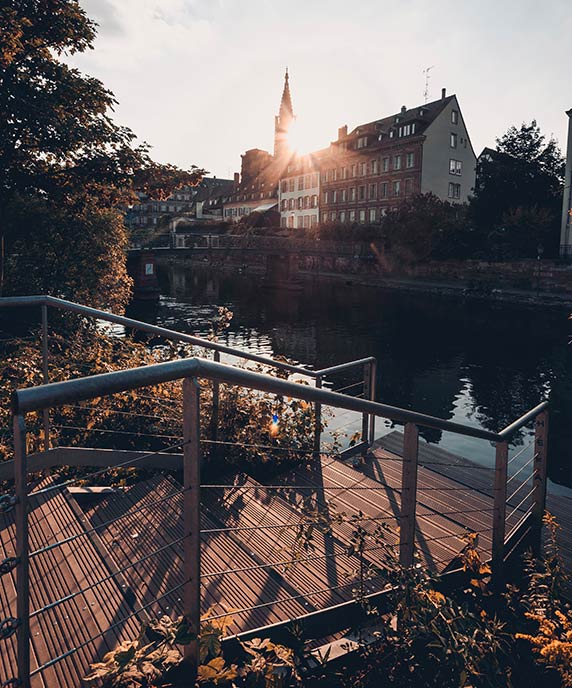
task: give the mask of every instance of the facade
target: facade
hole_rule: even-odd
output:
[[[192,219],[196,218],[205,219],[222,220],[222,213],[223,199],[233,191],[233,180],[204,177],[199,184],[193,187],[183,187],[172,194],[168,199],[161,201],[149,199],[145,194],[139,194],[140,203],[135,205],[127,211],[125,221],[128,228],[133,232],[144,232],[160,225],[169,223],[172,218],[182,216]]]
[[[568,257],[572,256],[572,109],[566,112],[568,118],[568,129],[567,152],[565,174],[563,200],[561,228],[560,249],[560,255]]]
[[[319,160],[314,155],[293,158],[287,167],[285,173],[280,180],[279,197],[281,227],[294,228],[300,229],[317,226],[319,220],[320,171]]]
[[[319,201],[321,222],[375,223],[403,200],[415,194],[431,192],[443,200],[454,202],[466,202],[475,184],[475,171],[476,159],[456,96],[447,96],[444,88],[441,99],[412,109],[403,106],[398,114],[358,126],[348,134],[346,126],[339,128],[337,140],[330,145],[330,154],[322,159],[320,180],[321,190]]]
[[[278,196],[279,180],[289,163],[290,153],[288,143],[288,131],[295,118],[293,110],[289,85],[289,76],[286,70],[282,96],[278,114],[275,118],[274,131],[274,154],[258,149],[247,150],[242,156],[241,169],[240,175],[235,175],[235,186],[232,193],[225,201],[223,214],[225,220],[238,222],[244,217],[253,212],[265,212],[278,207],[279,200]]]

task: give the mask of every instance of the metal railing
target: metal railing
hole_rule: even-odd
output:
[[[11,469],[15,478],[15,494],[4,500],[7,509],[15,508],[16,553],[11,562],[6,562],[3,570],[16,572],[17,616],[4,621],[5,636],[17,634],[18,679],[24,688],[30,686],[30,677],[56,665],[100,636],[101,632],[30,671],[30,621],[69,598],[65,596],[35,610],[30,611],[30,560],[47,549],[31,550],[29,542],[30,500],[75,483],[74,479],[32,492],[27,475],[35,466],[33,457],[27,457],[27,414],[45,412],[52,408],[169,382],[182,381],[182,439],[160,452],[116,452],[93,477],[105,473],[107,466],[155,465],[164,468],[168,450],[182,449],[183,488],[176,491],[180,499],[184,522],[182,535],[163,547],[181,544],[183,574],[169,590],[147,604],[141,604],[129,616],[137,616],[168,595],[182,594],[183,613],[193,633],[200,633],[201,580],[227,577],[240,571],[252,573],[282,566],[283,560],[244,566],[230,565],[219,571],[201,572],[201,534],[218,529],[201,529],[201,491],[208,493],[218,490],[232,494],[238,491],[310,490],[325,499],[327,489],[337,496],[351,491],[357,495],[382,495],[390,491],[399,497],[400,503],[397,516],[388,509],[372,519],[378,521],[393,518],[399,525],[396,543],[401,564],[406,567],[413,565],[418,502],[419,448],[419,426],[493,442],[496,447],[493,516],[491,528],[493,575],[496,580],[502,579],[503,565],[511,539],[533,526],[539,535],[546,494],[546,472],[547,402],[543,402],[502,431],[497,433],[320,388],[300,384],[268,375],[199,358],[191,358],[53,383],[16,391],[12,398],[15,458],[4,470]],[[329,486],[311,481],[293,485],[286,482],[273,485],[201,485],[200,379],[310,402],[319,409],[323,405],[359,413],[368,419],[383,418],[405,425],[400,475],[395,486],[333,483]],[[520,429],[531,422],[535,423],[533,488],[531,506],[524,511],[516,527],[506,534],[507,483],[512,488],[508,476],[508,443]],[[295,604],[301,598],[319,599],[328,592],[336,591],[355,583],[335,584],[329,582],[328,587],[290,594],[278,600],[266,602],[258,600],[238,611],[247,614],[274,604]],[[191,673],[198,664],[198,643],[194,641],[185,647],[184,654]],[[333,551],[306,557],[307,561],[347,557],[347,551]],[[127,568],[143,566],[146,559],[142,557],[119,568],[113,575],[121,575]],[[51,550],[71,541],[69,536],[46,546]],[[245,527],[260,533],[261,524]],[[240,527],[232,526],[233,536],[240,535]],[[319,372],[330,375],[339,366]],[[461,485],[458,490],[465,493],[471,489]],[[317,458],[316,447],[309,455]],[[165,501],[174,495],[164,495]],[[213,614],[211,620],[223,614]]]
[[[318,370],[277,360],[225,345],[206,338],[184,333],[51,296],[39,295],[37,296],[6,297],[0,298],[0,308],[16,308],[36,306],[41,307],[42,335],[41,339],[43,380],[46,384],[50,382],[49,367],[49,329],[48,308],[50,307],[142,332],[167,340],[188,344],[213,352],[213,361],[220,362],[221,354],[258,364],[290,374],[302,376],[312,379],[317,388],[321,388],[329,376],[357,369],[362,369],[362,377],[355,385],[361,385],[363,398],[375,400],[377,371],[377,360],[372,356]],[[346,451],[348,455],[359,452],[365,453],[375,438],[375,417],[364,413],[362,419],[361,442]],[[213,398],[211,428],[211,441],[218,442],[219,383],[213,380]],[[318,403],[315,408],[315,450],[318,451],[321,445],[322,427],[321,407]],[[45,450],[50,449],[50,419],[48,410],[43,410],[44,446]]]

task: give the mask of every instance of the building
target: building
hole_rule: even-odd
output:
[[[204,177],[199,184],[193,187],[186,186],[177,190],[166,200],[152,200],[144,194],[139,194],[140,203],[136,204],[126,212],[125,223],[134,235],[141,236],[149,234],[152,229],[159,226],[167,226],[173,218],[183,216],[190,219],[213,220],[222,220],[223,199],[231,193],[234,187],[233,180]]]
[[[431,192],[441,199],[459,203],[466,202],[474,187],[476,158],[456,95],[448,96],[443,88],[442,99],[409,109],[404,106],[396,114],[358,126],[348,133],[347,126],[339,128],[337,140],[331,143],[329,156],[322,157],[321,166],[319,206],[321,222],[349,222],[374,223],[403,200],[415,194]]]
[[[281,227],[296,228],[307,228],[316,226],[319,221],[320,169],[320,157],[316,154],[297,157],[291,159],[280,181],[279,195],[280,213],[280,221]]]
[[[566,112],[568,119],[568,128],[567,151],[565,174],[563,200],[561,228],[560,251],[560,256],[572,256],[572,108]]]
[[[286,70],[282,95],[278,114],[275,118],[274,131],[274,151],[273,155],[266,151],[257,148],[246,151],[242,156],[241,169],[240,175],[235,174],[235,186],[233,192],[224,203],[224,220],[238,221],[253,212],[266,212],[278,206],[278,187],[279,181],[284,171],[288,166],[291,155],[288,144],[288,133],[291,125],[295,119],[290,92],[288,71]]]

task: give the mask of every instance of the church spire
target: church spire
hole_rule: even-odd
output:
[[[286,66],[286,70],[284,80],[284,85],[279,112],[281,117],[289,117],[293,118],[294,116],[289,85],[289,78],[288,69]]]
[[[274,157],[281,157],[288,152],[288,132],[291,125],[295,118],[294,116],[290,91],[289,84],[289,77],[288,68],[286,68],[283,91],[279,109],[279,113],[275,118]]]

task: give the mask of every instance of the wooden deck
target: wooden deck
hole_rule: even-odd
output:
[[[126,602],[118,580],[110,579],[36,616],[31,621],[31,670],[85,643],[85,646],[32,678],[32,688],[77,688],[86,674],[90,663],[100,658],[122,640],[134,636],[139,626],[135,619],[124,621],[133,611]],[[110,570],[101,555],[97,536],[92,533],[33,557],[30,564],[30,608],[31,612],[92,585],[109,575]],[[65,491],[56,490],[30,499],[30,549],[35,550],[80,533],[83,529],[77,517],[73,501]],[[0,620],[16,615],[16,594],[14,573],[0,577]],[[17,675],[15,660],[16,635],[6,640],[0,640],[0,684]],[[13,513],[0,514],[0,560],[15,555]],[[88,642],[95,635],[95,641]]]
[[[377,442],[364,464],[356,468],[326,455],[310,467],[301,467],[272,480],[272,488],[246,476],[232,487],[202,487],[202,544],[202,611],[205,616],[232,614],[231,634],[298,617],[352,599],[359,579],[360,559],[349,551],[357,521],[370,533],[381,523],[386,523],[385,540],[388,547],[397,547],[400,504],[402,434],[394,432]],[[33,668],[87,643],[33,679],[34,688],[79,685],[89,666],[123,638],[136,636],[141,621],[164,614],[172,616],[182,614],[182,496],[180,484],[168,475],[160,475],[122,490],[77,500],[63,489],[32,499],[31,547],[35,549],[96,527],[96,531],[32,559],[31,610],[88,587],[122,568],[121,574],[32,619]],[[455,566],[468,532],[478,532],[483,554],[490,555],[492,514],[492,472],[420,440],[416,537],[421,564],[436,574]],[[307,549],[298,538],[301,502],[330,516],[330,532],[316,531]],[[549,495],[548,507],[561,521],[563,550],[570,564],[572,521],[571,499]],[[385,584],[382,567],[389,565],[384,547],[372,540],[367,543],[363,563],[379,569],[365,587],[368,592],[381,590]],[[1,619],[15,614],[15,591],[13,575],[0,577]],[[15,675],[15,637],[5,642],[0,657],[0,683]],[[0,517],[0,559],[14,554],[13,524],[6,515]],[[517,523],[527,507],[526,503],[509,518],[507,532]],[[147,604],[149,609],[123,623],[126,617]]]

